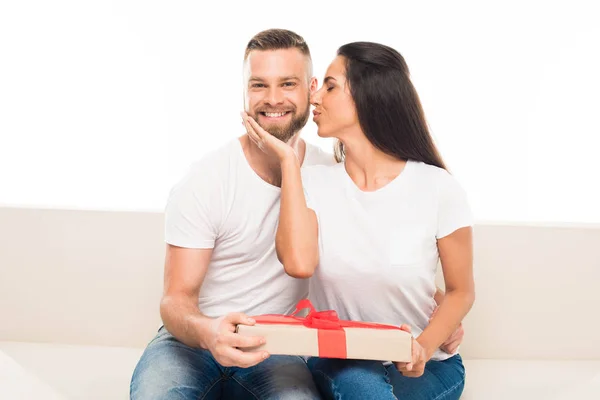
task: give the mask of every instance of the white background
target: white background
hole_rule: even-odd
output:
[[[309,42],[319,82],[339,45],[358,40],[377,41],[394,47],[406,57],[433,133],[448,166],[466,189],[478,221],[564,222],[600,222],[600,203],[598,153],[600,145],[600,28],[595,1],[411,2],[385,1],[221,2],[204,5],[197,1],[86,0],[24,1],[0,2],[0,204],[38,207],[125,210],[163,210],[170,187],[182,176],[189,164],[210,150],[243,133],[238,114],[242,106],[242,59],[246,42],[258,31],[273,27],[293,29]],[[310,141],[330,150],[332,143],[317,138],[312,120],[302,134]]]

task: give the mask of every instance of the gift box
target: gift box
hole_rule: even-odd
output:
[[[298,303],[295,311],[290,315],[269,314],[251,317],[257,322],[254,326],[238,325],[235,332],[245,336],[263,336],[267,342],[260,346],[242,349],[246,351],[265,350],[271,354],[314,356],[329,358],[356,359],[407,362],[412,360],[412,335],[396,326],[373,323],[340,320],[334,310],[316,312],[309,300],[305,299]],[[298,317],[299,312],[304,309],[309,309],[307,317]]]

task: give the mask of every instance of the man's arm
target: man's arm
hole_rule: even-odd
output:
[[[444,351],[450,354],[454,354],[458,349],[463,340],[464,336],[464,328],[461,321],[458,327],[446,340],[440,347]],[[431,320],[444,299],[445,293],[439,288],[437,288],[434,298],[437,305],[435,310],[430,319]]]
[[[445,294],[440,288],[437,288],[436,292],[434,296],[434,300],[435,300],[437,306],[439,307],[442,302],[444,298]]]
[[[198,308],[198,294],[206,273],[212,254],[212,249],[191,249],[167,245],[165,262],[164,283],[164,291],[160,306],[161,317],[166,329],[181,342],[191,347],[208,349],[206,341],[208,334],[211,319],[203,315]]]
[[[258,337],[245,337],[235,333],[235,329],[238,324],[254,325],[254,321],[242,313],[232,313],[216,319],[210,318],[202,314],[198,307],[198,295],[212,255],[212,249],[193,249],[167,245],[166,253],[163,295],[160,306],[160,314],[166,329],[179,341],[191,347],[208,349],[222,366],[232,366],[249,367],[258,363],[269,356],[264,352],[243,352],[235,347],[253,347],[264,343],[264,338]]]

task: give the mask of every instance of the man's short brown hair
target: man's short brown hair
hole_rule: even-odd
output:
[[[244,59],[245,61],[248,57],[249,53],[254,50],[274,50],[296,48],[309,58],[311,58],[310,51],[303,37],[291,31],[283,29],[268,29],[257,34],[247,43]]]

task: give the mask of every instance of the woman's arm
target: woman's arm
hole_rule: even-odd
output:
[[[435,351],[457,328],[470,309],[474,301],[475,297],[473,270],[472,228],[464,227],[438,240],[438,246],[446,288],[445,296],[436,313],[429,324],[417,339],[419,343],[424,349],[428,360]]]
[[[264,151],[273,155],[280,161],[282,180],[279,223],[276,235],[276,249],[278,258],[283,265],[287,275],[298,278],[308,278],[313,274],[318,262],[318,226],[315,212],[307,207],[303,189],[300,168],[300,163],[293,149],[287,144],[267,132],[245,113],[242,113],[249,137]]]
[[[318,225],[315,212],[307,207],[302,184],[299,161],[295,155],[284,158],[281,163],[282,180],[279,223],[276,236],[276,248],[278,257],[288,275],[298,278],[306,278],[311,277],[319,261],[318,246]]]

